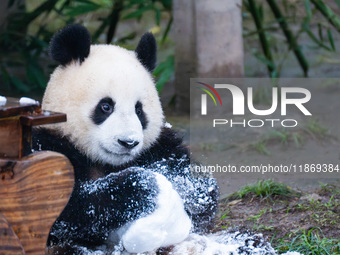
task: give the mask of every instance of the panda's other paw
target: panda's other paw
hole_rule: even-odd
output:
[[[121,223],[125,221],[130,222],[142,217],[149,215],[154,212],[157,205],[156,201],[160,190],[158,186],[157,180],[154,173],[143,168],[131,167],[119,173],[118,184],[115,188],[111,190],[112,186],[108,188],[110,191],[110,197],[113,197],[113,200],[119,204],[119,210],[122,216],[114,217],[114,221],[115,220],[119,219]],[[116,209],[112,211],[117,211]]]
[[[183,241],[189,234],[191,227],[191,221],[184,209],[183,201],[178,194],[173,188],[171,183],[162,175],[155,172],[157,182],[159,189],[159,195],[157,196],[156,207],[155,211],[151,214],[135,221],[127,225],[120,230],[121,239],[126,250],[132,253],[138,253],[152,251],[158,248],[172,245]]]

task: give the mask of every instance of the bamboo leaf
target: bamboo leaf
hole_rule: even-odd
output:
[[[305,3],[305,7],[307,16],[307,20],[310,21],[312,17],[312,13],[310,4],[310,0],[305,0],[304,3]]]
[[[323,35],[322,26],[319,22],[318,24],[318,31],[319,37],[321,41],[324,41]]]
[[[47,80],[44,73],[42,68],[38,65],[35,60],[31,59],[28,63],[26,69],[26,74],[28,81],[32,84],[37,85],[41,88],[46,88]]]
[[[243,0],[243,6],[245,7],[245,11],[246,9],[249,13],[250,12],[250,8],[249,3],[245,0]]]
[[[64,14],[71,17],[75,17],[91,12],[93,12],[99,9],[101,6],[94,3],[82,3],[75,6],[71,7],[65,9]]]
[[[256,4],[255,0],[248,0],[249,7],[249,11],[251,14],[254,20],[259,37],[261,46],[262,49],[265,57],[271,64],[267,64],[268,71],[270,75],[276,69],[271,52],[269,41],[266,34],[263,30],[263,22],[262,24],[263,17],[263,13],[259,15],[259,9]],[[262,18],[261,20],[261,16],[262,14]]]
[[[123,17],[124,20],[135,18],[139,19],[144,13],[152,9],[152,6],[148,5],[150,6],[147,6],[143,8],[141,8],[128,14]]]
[[[340,9],[340,0],[335,0],[335,2]]]
[[[158,0],[158,2],[160,2],[163,6],[165,9],[170,11],[172,8],[172,0]]]
[[[336,51],[335,45],[332,34],[329,28],[327,31],[329,41],[331,46],[334,52],[335,51]]]
[[[10,76],[7,71],[3,65],[1,65],[1,72],[2,72],[0,77],[2,77],[2,84],[6,86],[8,90],[10,87]]]
[[[10,76],[10,80],[11,82],[17,89],[26,93],[30,91],[31,89],[28,85],[24,83],[20,80],[17,78],[13,76]]]
[[[264,16],[263,11],[263,7],[261,4],[257,9],[258,14],[261,21],[263,24]]]
[[[162,41],[160,42],[164,43],[167,36],[170,30],[173,20],[173,16],[172,15],[168,22],[164,33],[162,39]]]
[[[322,48],[324,48],[326,50],[331,51],[331,49],[327,46],[324,44],[319,40],[317,38],[310,30],[306,25],[303,25],[303,29],[312,40],[313,41],[319,46]]]
[[[256,53],[254,54],[253,54],[256,58],[266,65],[271,68],[274,68],[275,66],[273,62],[269,60],[264,56],[260,54]]]
[[[304,73],[304,77],[308,75],[308,70],[309,68],[308,63],[291,30],[288,25],[288,24],[279,7],[276,1],[274,0],[267,0],[267,2],[271,9],[284,34],[287,40],[290,49],[293,50],[296,57]]]
[[[171,55],[164,61],[157,66],[153,73],[158,79],[156,85],[157,91],[161,92],[165,84],[169,81],[172,76],[174,72],[174,57],[175,56]]]
[[[28,13],[25,14],[22,20],[23,23],[20,25],[24,26],[26,26],[43,13],[46,12],[48,13],[49,12],[54,9],[58,1],[59,0],[48,0],[46,1],[45,1],[39,6],[34,10],[32,12]]]
[[[156,25],[159,26],[160,25],[161,13],[159,8],[155,8],[155,15]]]
[[[327,4],[320,0],[311,0],[311,1],[315,6],[332,25],[340,32],[340,20],[337,16]]]

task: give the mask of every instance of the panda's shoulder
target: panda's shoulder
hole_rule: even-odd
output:
[[[32,130],[32,147],[33,151],[48,150],[58,152],[63,154],[69,158],[74,167],[79,165],[83,166],[88,161],[87,157],[83,154],[75,147],[73,143],[70,142],[68,138],[62,135],[56,131],[51,129],[39,127]]]

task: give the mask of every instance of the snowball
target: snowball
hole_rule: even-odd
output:
[[[0,106],[2,106],[6,104],[7,100],[7,98],[3,96],[0,96]]]
[[[43,114],[45,116],[50,116],[51,114],[51,112],[49,111],[44,111]]]
[[[171,183],[161,174],[155,173],[157,182],[160,192],[157,198],[157,208],[152,214],[139,219],[122,229],[121,239],[126,250],[132,253],[140,253],[154,250],[161,247],[165,247],[182,242],[189,234],[191,227],[191,221],[184,209],[184,205],[182,200],[178,194],[173,188]]]
[[[39,105],[39,102],[33,99],[26,97],[21,97],[19,100],[20,105]]]

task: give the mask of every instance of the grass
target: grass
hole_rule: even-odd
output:
[[[299,148],[303,144],[304,138],[298,131],[288,131],[287,129],[284,129],[280,130],[275,130],[269,133],[269,134],[262,138],[258,141],[250,144],[249,147],[253,149],[259,153],[265,155],[271,155],[270,151],[266,148],[268,147],[269,143],[279,143],[282,145],[286,145],[291,141],[293,141],[296,147]]]
[[[320,193],[321,195],[325,195],[330,194],[336,195],[340,194],[340,189],[334,184],[325,184],[321,182],[319,182],[321,188]]]
[[[308,134],[314,138],[319,138],[323,139],[328,137],[329,135],[329,130],[322,126],[318,120],[312,119],[311,121],[307,123],[304,129]]]
[[[300,148],[304,143],[305,139],[306,141],[309,136],[315,140],[319,140],[326,139],[331,137],[329,130],[321,125],[319,121],[315,119],[313,119],[303,126],[304,127],[298,130],[287,130],[289,129],[274,130],[257,141],[248,145],[246,148],[254,150],[260,154],[265,155],[271,155],[271,151],[267,148],[269,144],[273,144],[278,143],[285,146],[291,143],[295,144],[296,148]]]
[[[296,251],[301,253],[305,255],[327,255],[325,254],[333,255],[340,254],[340,239],[330,239],[324,236],[320,228],[313,228],[309,230],[301,230],[296,234],[292,233],[281,239],[275,241],[276,245],[273,247],[281,253],[291,251]]]
[[[273,247],[278,253],[293,252],[298,252],[305,255],[340,255],[340,235],[339,228],[340,216],[339,212],[340,208],[340,185],[335,183],[331,184],[326,184],[320,183],[320,187],[305,194],[299,199],[300,194],[283,184],[275,182],[271,180],[266,180],[245,186],[233,194],[233,199],[240,199],[227,202],[221,218],[220,227],[223,229],[229,229],[236,226],[260,233],[267,237]],[[271,198],[270,202],[263,203],[261,198]],[[282,196],[291,197],[285,200]],[[223,202],[221,206],[223,209]]]
[[[340,207],[340,200],[336,198],[336,194],[334,194],[330,196],[330,198],[326,201],[321,201],[312,199],[305,203],[298,204],[296,209],[305,212],[310,212],[305,218],[306,223],[307,222],[312,222],[317,225],[320,226],[330,225],[337,224],[340,222],[340,216],[338,212],[335,212],[338,210],[336,209]]]
[[[286,185],[282,183],[276,182],[270,179],[266,180],[258,180],[255,184],[247,185],[243,187],[238,191],[232,194],[229,198],[230,200],[243,198],[247,196],[253,196],[265,199],[273,199],[279,197],[286,197],[300,196],[300,193],[296,192]]]

